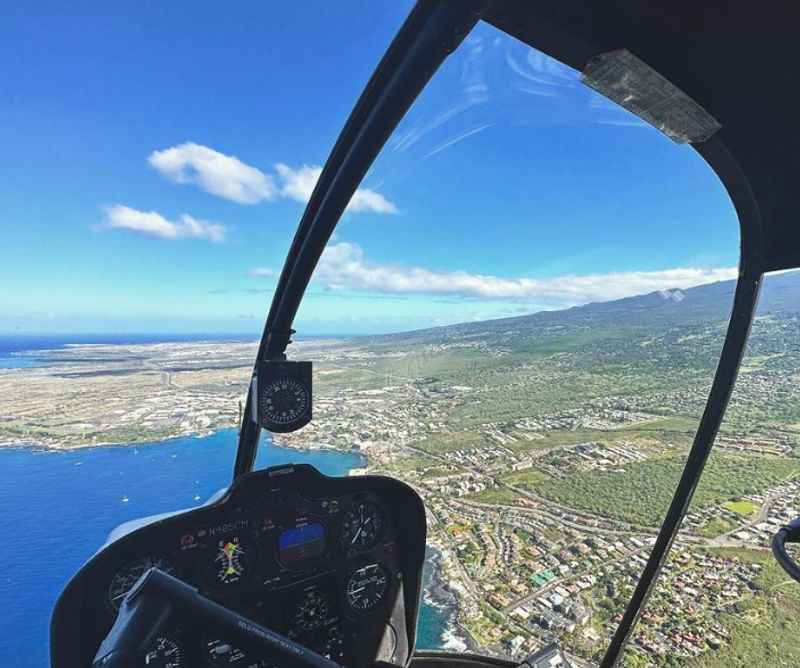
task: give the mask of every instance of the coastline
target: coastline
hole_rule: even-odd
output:
[[[0,440],[0,448],[24,448],[44,451],[63,452],[94,448],[109,447],[144,447],[161,444],[174,440],[188,438],[202,439],[227,430],[236,430],[240,427],[236,422],[218,424],[201,430],[195,429],[178,430],[173,433],[165,434],[155,434],[134,440],[104,440],[69,443],[59,443],[54,440],[44,440],[30,439]],[[301,451],[328,451],[346,454],[356,454],[361,456],[366,464],[368,457],[363,450],[356,448],[345,449],[326,444],[311,442],[298,443],[291,440],[272,440],[279,447]]]
[[[444,579],[441,561],[441,553],[438,548],[432,545],[428,545],[426,551],[426,560],[422,591],[422,603],[437,610],[443,619],[443,627],[437,642],[433,647],[417,647],[421,649],[438,649],[462,652],[474,652],[478,650],[478,646],[460,622],[462,611],[458,595]]]
[[[0,644],[0,665],[21,668],[38,668],[49,664],[48,645],[50,614],[63,587],[108,538],[112,529],[132,520],[196,507],[230,485],[237,432],[220,431],[204,440],[185,438],[154,444],[162,447],[102,447],[51,454],[26,447],[0,448],[0,496],[4,500],[0,523],[6,536],[13,536],[24,526],[25,568],[10,568],[0,582],[0,602],[14,614],[4,616]],[[327,476],[344,476],[352,468],[361,465],[361,458],[346,454],[321,451],[306,453],[274,446],[265,438],[255,467],[284,466],[301,462],[310,463]],[[18,563],[19,540],[6,540],[0,548],[0,556],[5,564]]]
[[[446,649],[456,651],[474,651],[479,648],[460,622],[462,610],[458,593],[450,587],[445,578],[439,548],[429,545],[426,554],[425,572],[421,595],[418,637],[427,637],[425,649]],[[66,444],[52,440],[5,441],[0,443],[0,449],[13,449],[66,454],[90,449],[132,449],[163,445],[188,439],[202,439],[228,433],[234,439],[238,425],[232,422],[201,429],[176,430],[168,435],[158,434],[133,440],[118,440],[88,441]],[[357,465],[348,469],[347,475],[359,475],[369,472],[372,464],[366,450],[359,448],[341,448],[323,442],[289,439],[284,439],[278,434],[268,436],[262,441],[263,449],[273,445],[282,449],[297,452],[300,458],[304,452],[327,452],[345,455],[356,455],[359,460]]]

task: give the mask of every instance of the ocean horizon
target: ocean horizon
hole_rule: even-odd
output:
[[[197,343],[204,342],[223,343],[227,342],[238,343],[257,342],[261,336],[260,332],[251,334],[245,333],[118,333],[114,334],[102,333],[60,334],[0,334],[0,369],[31,368],[48,365],[51,361],[46,351],[57,351],[73,345],[141,345],[167,343]],[[343,339],[359,336],[358,334],[342,334],[338,335],[322,334],[295,335],[293,339],[297,341]]]

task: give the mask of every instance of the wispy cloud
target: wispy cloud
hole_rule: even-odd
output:
[[[189,142],[160,151],[154,151],[148,158],[149,164],[163,175],[176,183],[187,184],[195,184],[205,191],[231,201],[244,204],[252,204],[275,198],[276,190],[272,177],[255,168],[244,163],[234,156],[226,155],[208,147]]]
[[[486,80],[486,66],[483,41],[481,37],[470,37],[465,46],[464,57],[459,78],[459,88],[454,97],[455,101],[446,108],[425,119],[420,119],[395,134],[390,141],[390,147],[404,153],[427,135],[457,118],[473,108],[487,103],[490,98],[489,87]]]
[[[398,151],[406,151],[428,134],[475,106],[487,100],[488,96],[481,92],[470,92],[462,99],[427,121],[415,125],[406,131],[398,134],[392,141],[392,147]]]
[[[705,283],[736,278],[736,267],[710,268],[685,267],[656,271],[616,272],[603,274],[569,275],[543,279],[500,277],[463,271],[443,272],[414,266],[381,264],[368,260],[360,247],[352,243],[343,242],[327,247],[314,274],[314,282],[335,291],[352,290],[382,294],[409,294],[464,297],[485,300],[534,300],[540,303],[563,307],[598,301],[615,299],[662,290],[684,289]]]
[[[275,271],[273,269],[262,267],[257,267],[249,270],[248,275],[252,277],[272,277],[275,275]]]
[[[637,127],[650,128],[651,126],[632,113],[624,109],[616,103],[594,91],[590,89],[591,93],[589,100],[589,108],[595,112],[595,118],[597,123],[603,125],[609,125],[627,127]]]
[[[552,90],[538,89],[523,85],[517,85],[514,89],[520,92],[539,97],[557,97],[558,93]]]
[[[224,154],[206,146],[190,142],[159,151],[154,151],[148,158],[149,164],[165,177],[177,183],[195,185],[209,193],[241,204],[253,204],[278,198],[287,198],[304,203],[308,201],[323,169],[317,165],[303,165],[297,169],[281,162],[275,165],[275,174],[269,174],[245,163],[234,156]],[[348,210],[353,212],[396,213],[398,208],[383,195],[369,188],[358,188],[349,203]]]
[[[440,144],[424,156],[424,158],[428,158],[472,136],[477,134],[493,125],[492,123],[486,123],[463,133],[455,137]]]
[[[322,167],[305,165],[295,169],[283,163],[278,163],[275,167],[280,183],[280,195],[304,203],[309,200],[322,171]],[[347,210],[354,212],[369,212],[385,214],[397,213],[398,209],[394,204],[381,194],[368,188],[358,188],[348,204]]]
[[[652,128],[652,126],[645,122],[634,117],[629,119],[623,118],[617,119],[611,118],[607,119],[601,118],[596,119],[598,124],[605,125],[609,125],[627,127],[631,127]]]
[[[181,215],[179,221],[171,221],[155,211],[140,211],[124,205],[113,205],[105,209],[106,217],[106,227],[112,229],[123,229],[144,235],[168,240],[191,239],[200,239],[215,242],[221,242],[225,240],[226,234],[226,228],[222,225],[197,219],[187,214]]]
[[[523,83],[515,83],[515,89],[521,92],[542,97],[557,97],[562,90],[576,87],[578,80],[578,73],[552,58],[532,49],[526,49],[522,63],[515,56],[513,50],[516,45],[510,44],[506,53],[506,61],[512,72],[522,79]]]
[[[580,73],[549,56],[534,49],[528,48],[523,51],[517,43],[509,42],[504,59],[516,79],[512,84],[515,91],[543,98],[564,98],[574,104],[581,104],[580,99],[587,99],[591,122],[598,124],[629,127],[649,127],[647,124],[615,103],[581,84]]]

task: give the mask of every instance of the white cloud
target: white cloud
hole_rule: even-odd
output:
[[[381,194],[373,190],[365,188],[360,188],[356,190],[347,207],[348,211],[358,212],[367,211],[376,213],[391,214],[399,212],[397,208],[393,203],[389,201]]]
[[[368,260],[359,245],[343,242],[329,246],[324,252],[314,275],[314,280],[333,290],[354,290],[378,293],[457,296],[491,300],[535,300],[541,303],[564,307],[596,301],[611,300],[660,290],[685,289],[696,285],[735,278],[738,272],[735,267],[710,269],[689,267],[655,271],[618,272],[605,274],[567,275],[545,279],[509,278],[463,272],[441,272],[413,266],[379,264]]]
[[[242,162],[238,158],[218,152],[210,148],[189,142],[160,151],[154,151],[148,158],[149,164],[163,175],[177,183],[194,183],[207,192],[238,203],[251,204],[275,198],[276,192],[272,177]]]
[[[252,277],[272,277],[275,275],[275,271],[273,269],[262,267],[257,267],[248,271],[248,275]]]
[[[283,196],[305,203],[309,200],[322,171],[322,167],[304,165],[298,169],[294,169],[283,163],[277,163],[275,167],[277,174],[282,183],[280,191]]]
[[[274,176],[242,162],[234,156],[226,155],[208,147],[191,142],[152,153],[148,159],[149,164],[164,176],[177,183],[197,185],[207,192],[238,203],[253,204],[282,197],[307,204],[323,168],[315,165],[304,165],[295,169],[283,163],[275,164],[276,176],[280,183],[276,185]],[[347,208],[353,212],[369,212],[386,214],[397,213],[397,207],[378,192],[365,188],[358,188],[354,194]]]
[[[181,215],[179,221],[171,221],[155,211],[144,212],[122,205],[114,205],[106,208],[106,227],[114,229],[124,229],[148,236],[171,240],[190,238],[208,240],[214,242],[221,242],[225,240],[226,229],[222,225],[199,220],[187,214]]]
[[[295,169],[283,163],[277,163],[275,167],[280,183],[280,195],[304,203],[309,200],[322,171],[322,167],[305,165]],[[397,207],[378,192],[365,188],[358,188],[348,204],[347,210],[354,212],[368,212],[388,214],[397,213]]]

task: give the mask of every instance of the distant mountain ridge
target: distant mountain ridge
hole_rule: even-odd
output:
[[[706,284],[683,290],[674,289],[654,292],[606,302],[595,302],[558,311],[542,311],[527,315],[450,325],[368,338],[376,342],[425,340],[429,341],[476,337],[493,334],[520,332],[541,329],[549,330],[562,327],[607,327],[617,322],[625,322],[626,326],[639,326],[643,328],[664,327],[717,322],[728,319],[732,308],[736,280],[729,280]],[[767,276],[759,300],[757,314],[762,316],[771,313],[800,314],[800,271]]]

